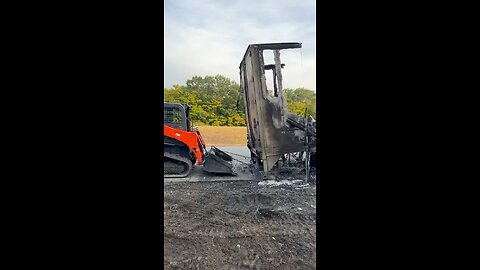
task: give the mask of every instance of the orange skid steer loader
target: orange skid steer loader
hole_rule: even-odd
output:
[[[186,177],[189,175],[195,165],[203,165],[203,170],[211,173],[222,174],[233,174],[232,165],[232,157],[215,147],[211,147],[210,151],[207,152],[204,141],[199,131],[192,126],[190,119],[190,108],[188,104],[172,103],[164,103],[164,178],[175,177],[175,178]]]

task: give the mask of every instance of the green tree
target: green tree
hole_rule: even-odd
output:
[[[217,125],[227,125],[230,123],[228,119],[236,115],[244,116],[243,96],[240,93],[240,87],[238,83],[221,75],[214,76],[204,76],[206,77],[195,76],[186,82],[186,90],[195,91],[199,94],[199,98],[202,102],[201,105],[204,111],[209,112],[208,122]]]
[[[241,92],[239,84],[221,75],[214,76],[195,76],[188,80],[185,85],[174,85],[170,88],[164,88],[164,102],[188,103],[191,108],[191,119],[195,125],[200,125],[204,124],[211,125],[244,126],[246,125],[244,98]],[[285,89],[285,97],[287,101],[287,109],[291,112],[299,115],[303,115],[306,107],[310,115],[311,114],[316,118],[316,93],[309,89],[301,88],[295,89]]]
[[[316,93],[312,90],[305,88],[299,88],[295,89],[285,89],[285,95],[287,102],[287,110],[298,115],[304,115],[305,109],[306,107],[309,114],[316,118]]]

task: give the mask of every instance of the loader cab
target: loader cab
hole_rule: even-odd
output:
[[[164,103],[164,125],[177,129],[180,129],[186,131],[190,131],[191,129],[190,117],[189,112],[190,114],[190,108],[187,104],[173,103]]]

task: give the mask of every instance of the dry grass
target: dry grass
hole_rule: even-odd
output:
[[[198,130],[199,130],[207,146],[246,146],[247,142],[247,127],[230,127],[198,126]]]

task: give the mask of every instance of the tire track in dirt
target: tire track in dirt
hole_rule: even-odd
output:
[[[165,200],[164,205],[164,249],[169,251],[164,254],[164,269],[315,269],[316,239],[316,210],[304,204],[315,204],[315,190],[298,190],[275,188],[259,188],[256,184],[238,183],[201,184],[175,185],[166,185],[164,189]],[[299,212],[298,207],[306,208]]]

